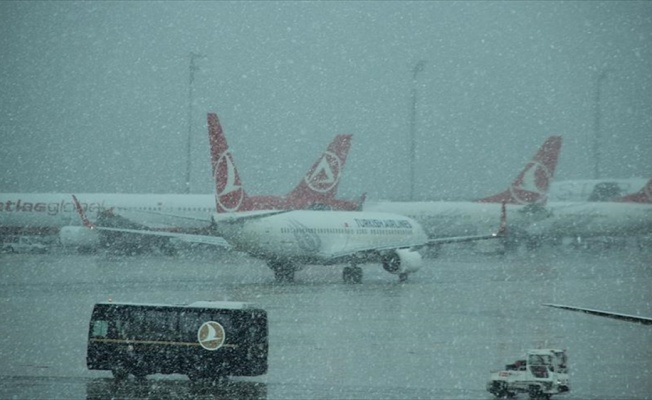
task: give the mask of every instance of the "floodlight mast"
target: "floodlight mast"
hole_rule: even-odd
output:
[[[200,69],[195,62],[199,59],[206,58],[206,56],[198,53],[190,52],[189,75],[188,98],[188,132],[186,148],[187,163],[186,167],[185,190],[185,194],[190,194],[191,188],[190,180],[191,168],[191,154],[192,132],[192,116],[193,94],[194,73]]]
[[[411,98],[410,131],[410,184],[409,200],[414,201],[415,171],[415,161],[416,145],[415,141],[416,119],[417,89],[417,77],[419,72],[423,71],[426,63],[426,60],[419,60],[414,66],[412,70],[412,94]]]
[[[602,132],[601,134],[602,122],[601,124],[602,116],[601,110],[602,92],[602,87],[609,73],[613,72],[613,69],[609,68],[603,68],[600,72],[597,78],[594,99],[594,137],[593,146],[594,168],[594,179],[600,179],[601,173],[600,174],[601,153],[600,149]]]

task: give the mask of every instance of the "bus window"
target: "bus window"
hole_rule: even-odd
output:
[[[108,327],[109,325],[107,321],[99,320],[95,320],[97,321],[93,321],[93,324],[91,332],[91,337],[98,338],[106,338],[108,333]]]
[[[141,334],[143,339],[150,340],[178,340],[177,334],[173,333],[177,331],[176,322],[176,315],[167,311],[161,310],[146,310]]]

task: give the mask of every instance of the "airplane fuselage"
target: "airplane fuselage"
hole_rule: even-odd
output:
[[[364,207],[364,211],[394,213],[404,215],[415,220],[421,225],[428,236],[432,238],[437,237],[459,236],[494,233],[500,228],[501,204],[494,203],[454,202],[443,201],[423,202],[386,202],[368,202]],[[508,204],[506,208],[506,219],[509,227],[512,228],[529,223],[535,217],[527,212],[525,206]]]
[[[548,206],[550,213],[549,217],[531,224],[526,231],[532,235],[555,237],[582,237],[605,236],[630,236],[652,234],[652,204],[604,202],[551,202]]]
[[[596,179],[556,181],[551,183],[547,201],[554,202],[578,202],[589,201],[592,195],[597,195],[596,188],[606,191],[610,190],[615,197],[628,195],[634,193],[646,185],[647,179],[639,178],[631,178],[627,179]]]
[[[604,202],[550,202],[545,206],[529,206],[508,204],[506,208],[507,214],[508,236],[522,232],[534,236],[564,237],[619,236],[630,236],[652,233],[652,204]],[[448,202],[441,202],[371,202],[365,205],[365,211],[389,212],[405,215],[419,222],[429,237],[455,236],[487,233],[497,231],[500,221],[500,203]]]
[[[404,247],[417,247],[425,244],[428,240],[426,234],[417,222],[409,218],[394,214],[361,212],[313,211],[291,211],[261,218],[232,223],[220,223],[217,215],[217,234],[222,236],[237,249],[243,250],[252,255],[266,259],[298,260],[304,263],[322,263],[335,262],[340,257],[356,253],[389,251]]]
[[[122,216],[127,217],[135,223],[154,228],[200,228],[206,226],[206,222],[195,220],[170,217],[170,215],[208,219],[215,210],[215,197],[209,194],[186,195],[178,194],[122,194],[82,193],[77,196],[90,220],[95,220],[99,212],[111,209]],[[0,234],[16,233],[37,234],[42,233],[57,234],[60,228],[67,226],[80,226],[81,221],[76,211],[70,194],[60,193],[1,193],[0,198]]]

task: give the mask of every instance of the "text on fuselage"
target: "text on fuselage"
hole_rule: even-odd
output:
[[[75,208],[74,203],[65,201],[45,203],[46,202],[38,202],[34,203],[30,202],[25,202],[19,199],[15,201],[9,200],[5,202],[0,202],[0,212],[33,212],[46,213],[49,215],[55,215],[61,212],[74,212]],[[84,212],[95,212],[104,210],[104,202],[100,203],[93,202],[91,203],[80,203]]]

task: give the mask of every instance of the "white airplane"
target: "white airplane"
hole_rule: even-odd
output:
[[[556,308],[585,313],[593,315],[605,317],[630,322],[639,323],[645,325],[652,325],[652,318],[644,317],[640,316],[617,313],[606,311],[577,307],[554,304],[543,304],[544,306]]]
[[[562,141],[560,136],[551,136],[544,143],[508,188],[504,192],[475,201],[460,201],[380,202],[366,201],[363,207],[364,211],[397,213],[408,216],[419,222],[424,228],[429,237],[474,235],[484,231],[494,231],[498,229],[498,221],[495,217],[499,212],[503,203],[507,203],[507,220],[509,220],[509,236],[508,241],[517,240],[519,236],[531,222],[546,217],[547,212],[543,207],[546,201],[546,194],[554,175]]]
[[[614,237],[624,237],[643,236],[652,234],[652,178],[640,191],[610,202],[552,202],[548,204],[549,213],[546,218],[534,222],[526,228],[527,235],[540,241],[557,241],[563,237],[582,238],[605,236]]]
[[[187,235],[168,232],[146,231],[133,229],[97,227],[86,218],[82,207],[74,196],[72,197],[86,229],[132,234],[174,237],[187,241],[222,245],[221,236],[236,250],[266,260],[279,282],[293,281],[295,272],[307,264],[328,265],[346,263],[350,264],[342,270],[344,282],[359,283],[362,279],[362,270],[358,264],[373,262],[379,262],[387,272],[398,275],[400,281],[405,281],[409,275],[421,268],[421,255],[417,250],[423,247],[440,244],[495,239],[505,235],[505,213],[503,208],[501,230],[495,234],[429,239],[419,224],[411,218],[395,214],[347,211],[283,210],[255,211],[236,213],[215,213],[210,223],[215,230],[213,235]]]
[[[631,178],[627,179],[606,179],[574,180],[556,181],[551,184],[548,196],[548,201],[553,202],[573,202],[596,201],[613,201],[621,197],[633,194],[645,185],[647,180],[643,178]]]
[[[199,218],[213,231],[209,234],[192,235],[119,227],[94,226],[86,217],[82,205],[72,196],[78,212],[87,230],[153,236],[177,237],[191,242],[210,243],[218,245],[222,237],[235,249],[266,260],[269,267],[273,270],[277,281],[293,281],[295,272],[307,264],[327,265],[345,263],[351,264],[343,269],[343,277],[346,282],[362,282],[362,270],[357,264],[372,262],[380,262],[385,270],[397,275],[402,282],[421,267],[421,256],[417,250],[425,246],[436,244],[494,239],[504,235],[505,225],[501,223],[501,231],[495,234],[475,235],[428,239],[420,225],[411,218],[396,214],[348,211],[286,210],[262,210],[255,206],[255,202],[249,201],[248,211],[229,212],[247,202],[232,159],[225,141],[221,145],[217,139],[221,130],[216,116],[209,114],[212,161],[212,170],[215,181],[217,211],[211,219]],[[500,214],[505,221],[505,207]],[[233,193],[240,193],[235,200]]]
[[[101,223],[106,220],[112,227],[120,223],[126,227],[157,230],[181,230],[188,233],[199,232],[206,228],[206,224],[194,219],[183,219],[171,217],[172,214],[198,218],[209,216],[214,212],[214,198],[208,195],[148,194],[127,194],[89,193],[80,195],[83,201],[80,206],[89,214],[97,217],[96,222]],[[78,215],[68,193],[2,193],[0,197],[0,235],[58,235],[61,244],[82,249],[89,249],[104,244],[105,237],[89,231],[80,225]],[[132,243],[136,246],[144,243]]]
[[[100,225],[134,229],[194,233],[206,232],[206,222],[215,211],[216,196],[209,194],[131,194],[85,193],[77,196],[82,200],[81,205],[86,213],[93,216],[97,215],[96,223]],[[89,249],[99,246],[109,246],[119,238],[119,234],[101,236],[79,225],[79,219],[69,193],[1,193],[0,198],[0,235],[58,235],[63,246]],[[360,203],[335,198],[341,172],[344,166],[351,142],[351,135],[337,135],[294,189],[286,197],[266,196],[246,197],[246,201],[238,203],[238,210],[259,209],[264,206],[276,209],[300,209],[313,207],[339,209],[359,209]],[[222,209],[236,195],[246,196],[238,182],[228,181],[228,185],[221,188],[218,206]],[[143,237],[139,239],[132,235],[119,245],[134,249],[166,245],[167,241]],[[232,175],[233,170],[229,169],[230,153],[221,153],[219,157],[214,159],[214,167],[222,179]],[[212,120],[209,113],[209,136],[212,145],[216,142],[227,144],[216,116]]]

